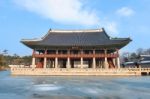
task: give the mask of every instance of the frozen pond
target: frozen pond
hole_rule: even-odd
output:
[[[111,76],[109,77],[107,76],[64,76],[66,77],[60,76],[10,76],[10,73],[7,71],[4,71],[0,72],[0,99],[150,99],[150,76],[141,76],[143,77],[137,76],[126,77],[118,76],[117,77]]]

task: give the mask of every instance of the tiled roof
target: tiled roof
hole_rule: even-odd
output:
[[[118,45],[116,46],[121,45],[120,47],[122,47],[129,43],[132,40],[129,38],[113,38],[115,39],[110,38],[104,30],[105,29],[101,29],[97,30],[75,30],[71,31],[70,29],[70,31],[64,30],[49,30],[47,34],[42,38],[41,39],[23,40],[21,41],[22,43],[31,48],[32,48],[39,46],[47,47],[56,46],[54,47],[59,46],[57,47],[66,46],[83,46],[81,47],[90,46],[92,47],[97,46],[106,46],[104,47],[108,46],[115,45],[113,46]]]

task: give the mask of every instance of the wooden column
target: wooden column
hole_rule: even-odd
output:
[[[96,63],[95,54],[95,50],[93,48],[93,56],[94,54],[93,59],[93,68],[96,68]]]
[[[31,67],[34,68],[36,67],[35,62],[35,50],[33,50],[32,57],[32,63]]]
[[[105,56],[104,61],[104,65],[105,69],[108,69],[108,65],[107,58],[107,49],[104,49]]]
[[[47,57],[46,59],[47,50],[45,50],[44,57],[44,68],[46,68],[47,64]]]
[[[67,50],[68,57],[67,58],[67,68],[71,68],[70,65],[70,59],[69,54],[70,56],[70,50]]]
[[[58,59],[59,58],[55,57],[55,68],[58,68]],[[58,54],[58,50],[56,50],[56,54]]]

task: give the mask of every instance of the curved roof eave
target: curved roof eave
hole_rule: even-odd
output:
[[[26,42],[27,43],[23,43],[23,44],[32,49],[39,48],[50,48],[55,47],[53,48],[57,48],[61,47],[59,48],[64,47],[77,47],[75,46],[82,47],[96,47],[109,48],[118,48],[119,49],[127,45],[130,41],[125,41],[127,42],[118,43],[103,45],[45,45],[33,44],[29,44]]]
[[[65,47],[78,46],[82,46],[86,47],[84,46],[90,47],[94,46],[99,47],[109,47],[114,46],[118,47],[117,46],[121,48],[126,45],[131,41],[133,41],[129,38],[112,38],[107,34],[103,28],[101,29],[85,30],[68,30],[70,31],[62,30],[49,30],[47,34],[43,37],[39,39],[35,38],[37,39],[22,39],[21,42],[22,43],[30,48],[34,49],[36,47]],[[72,41],[70,42],[71,41],[66,41],[66,40],[68,36],[67,37],[61,34],[63,33],[67,33],[71,39],[68,39]],[[79,37],[79,35],[72,35],[74,33],[84,33],[84,35],[80,35],[82,37]],[[94,38],[91,38],[91,34],[92,32],[95,33],[102,33],[100,34],[92,34],[92,37]],[[72,37],[77,37],[77,39],[73,39]],[[87,40],[89,41],[81,41],[83,40]],[[56,32],[57,36],[53,34],[55,34]],[[95,41],[93,43],[92,39],[93,40]],[[55,39],[53,38],[54,36],[55,38]],[[48,38],[50,37],[51,39]],[[61,38],[64,37],[63,39]],[[58,35],[58,39],[57,37]],[[72,34],[69,34],[70,33]],[[86,36],[86,39],[85,38]]]

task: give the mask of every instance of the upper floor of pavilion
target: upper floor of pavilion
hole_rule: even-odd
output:
[[[90,48],[94,49],[98,48],[105,49],[120,49],[129,43],[132,40],[129,38],[115,38],[111,37],[105,32],[104,28],[100,28],[102,29],[98,29],[82,30],[54,30],[50,29],[47,34],[43,37],[38,39],[22,39],[21,42],[27,46],[32,49],[44,49],[67,48],[74,48],[78,47],[83,49],[86,48],[87,50],[87,48],[91,49]]]

